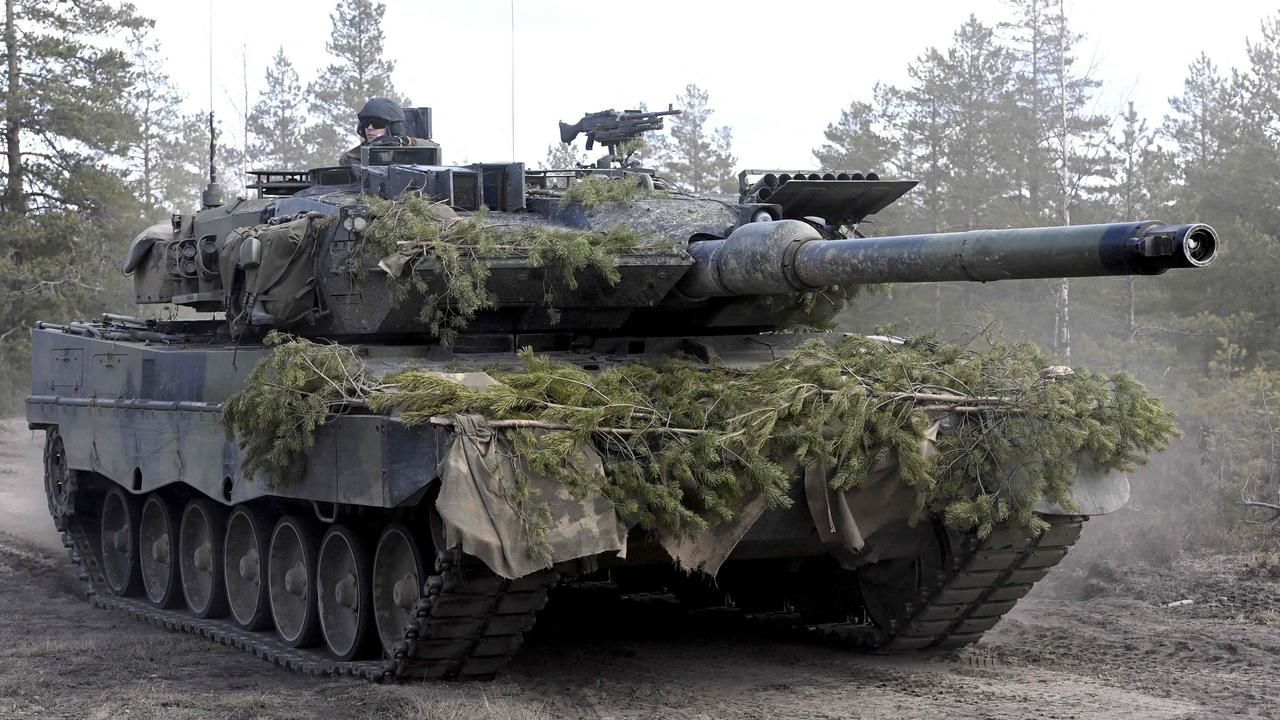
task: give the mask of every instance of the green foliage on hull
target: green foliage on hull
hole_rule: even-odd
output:
[[[596,373],[525,350],[518,370],[491,372],[498,384],[473,390],[433,371],[409,369],[372,381],[349,348],[272,335],[275,352],[258,366],[248,384],[224,406],[223,422],[243,443],[246,467],[284,471],[309,445],[309,434],[336,410],[355,403],[396,415],[410,426],[461,413],[484,415],[495,430],[514,434],[515,444],[534,469],[564,483],[578,497],[601,494],[636,524],[663,532],[688,533],[735,518],[748,497],[760,492],[772,506],[786,505],[796,466],[824,460],[836,469],[829,482],[837,491],[858,487],[876,469],[894,463],[902,480],[916,489],[920,509],[942,510],[950,526],[986,533],[999,522],[1035,530],[1042,526],[1032,507],[1043,498],[1068,508],[1078,455],[1104,470],[1127,470],[1178,434],[1169,411],[1128,374],[1109,375],[1051,367],[1034,345],[996,346],[981,354],[919,338],[898,345],[855,336],[834,343],[812,340],[780,359],[747,370],[676,359],[621,363]],[[583,443],[592,443],[605,460],[603,477],[584,477],[562,461]],[[931,426],[938,431],[935,443],[926,442]]]
[[[623,177],[611,177],[596,175],[589,175],[574,182],[563,194],[560,201],[561,209],[577,202],[587,209],[593,209],[608,203],[624,203],[657,196],[665,198],[666,194],[647,189],[642,185],[639,176]]]
[[[368,384],[364,363],[350,346],[309,342],[273,331],[264,340],[274,351],[257,363],[246,382],[245,388],[231,396],[223,405],[222,416],[228,440],[237,441],[242,451],[241,470],[246,478],[262,470],[274,486],[289,482],[298,470],[298,463],[314,446],[315,431],[335,413],[373,390]]]

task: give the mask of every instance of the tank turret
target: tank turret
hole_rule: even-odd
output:
[[[489,300],[450,333],[681,334],[779,329],[795,321],[785,298],[837,286],[882,283],[1157,274],[1171,268],[1200,268],[1212,262],[1219,243],[1209,226],[1143,222],[866,238],[856,233],[857,224],[893,203],[916,183],[852,172],[746,171],[737,203],[682,194],[626,154],[626,140],[660,125],[665,112],[593,112],[571,127],[610,146],[598,167],[528,172],[521,163],[439,165],[440,145],[362,147],[356,164],[301,173],[256,172],[259,198],[237,201],[148,229],[135,242],[124,269],[134,274],[138,303],[170,302],[208,311],[226,311],[236,333],[277,328],[312,336],[432,338],[440,328],[424,321],[423,304],[447,299],[446,274],[427,248],[395,230],[397,247],[380,246],[370,224],[376,203],[429,197],[457,219],[481,217],[497,234],[577,233],[586,240],[619,227],[645,240],[618,255],[613,281],[588,267],[567,278],[520,252],[471,251],[471,261],[487,266],[484,290]],[[592,182],[632,184],[635,190],[625,202],[576,202],[573,187]]]

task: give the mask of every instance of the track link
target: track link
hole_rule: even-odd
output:
[[[97,535],[82,516],[69,517],[62,538],[88,597],[93,604],[169,630],[195,635],[248,652],[256,657],[297,672],[314,675],[357,677],[379,682],[406,679],[490,679],[520,646],[523,636],[534,624],[536,612],[545,606],[548,588],[556,581],[555,572],[546,571],[512,581],[492,575],[481,562],[458,551],[437,552],[434,574],[428,576],[415,603],[416,622],[411,620],[391,659],[346,662],[336,661],[321,650],[297,649],[283,644],[268,630],[252,633],[225,619],[198,619],[181,610],[161,610],[140,599],[113,595],[107,584],[101,566]]]
[[[933,649],[955,649],[975,642],[1063,558],[1079,537],[1085,517],[1076,516],[1053,516],[1044,518],[1050,527],[1033,539],[1026,532],[1001,527],[981,540],[970,534],[961,539],[947,568],[919,591],[916,601],[904,608],[904,619],[891,622],[887,629],[868,623],[850,622],[807,624],[798,613],[786,612],[747,614],[747,623],[774,633],[873,652],[897,652]]]

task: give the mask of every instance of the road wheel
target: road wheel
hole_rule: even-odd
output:
[[[918,603],[921,591],[934,584],[951,556],[951,544],[954,539],[938,519],[920,522],[915,535],[918,550],[912,555],[886,560],[858,568],[857,573],[860,590],[867,615],[882,629],[889,630],[894,622],[907,620],[913,604]]]
[[[285,516],[277,522],[272,533],[267,570],[269,583],[269,593],[272,616],[278,636],[291,647],[305,647],[315,645],[319,634],[318,610],[316,600],[316,533],[313,524],[295,516]]]
[[[199,618],[221,617],[227,613],[227,604],[223,573],[223,548],[226,512],[221,507],[204,498],[189,501],[182,515],[179,536],[180,560],[179,565],[183,592],[188,608]]]
[[[320,547],[317,565],[317,597],[321,628],[325,644],[332,655],[343,661],[355,659],[364,650],[372,621],[370,570],[371,566],[368,552],[362,540],[346,527],[334,524],[325,534]]]
[[[177,533],[179,522],[174,505],[159,494],[152,492],[143,503],[138,534],[143,584],[146,596],[153,605],[160,608],[176,608],[183,603],[179,573]]]
[[[255,509],[241,505],[232,512],[226,523],[223,562],[223,575],[231,616],[239,626],[247,630],[262,630],[271,624],[271,610],[266,570],[272,526]]]
[[[405,639],[406,626],[413,617],[416,603],[425,579],[421,552],[414,535],[406,526],[397,522],[387,526],[382,533],[376,547],[371,581],[373,613],[378,636],[385,657],[394,657],[395,644]]]
[[[143,589],[138,538],[138,501],[118,486],[111,486],[103,499],[101,511],[101,548],[103,569],[108,586],[114,594],[121,596],[137,596]]]

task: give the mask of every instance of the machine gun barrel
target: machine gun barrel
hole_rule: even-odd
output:
[[[1029,228],[824,240],[810,224],[794,220],[743,224],[726,239],[698,241],[689,247],[695,262],[678,286],[681,293],[692,298],[795,293],[836,285],[949,281],[988,281],[1014,279],[1160,274],[1172,268],[1194,268],[1209,265],[1217,255],[1218,238],[1214,230],[1205,224],[1168,225],[1152,221],[1058,227]]]

